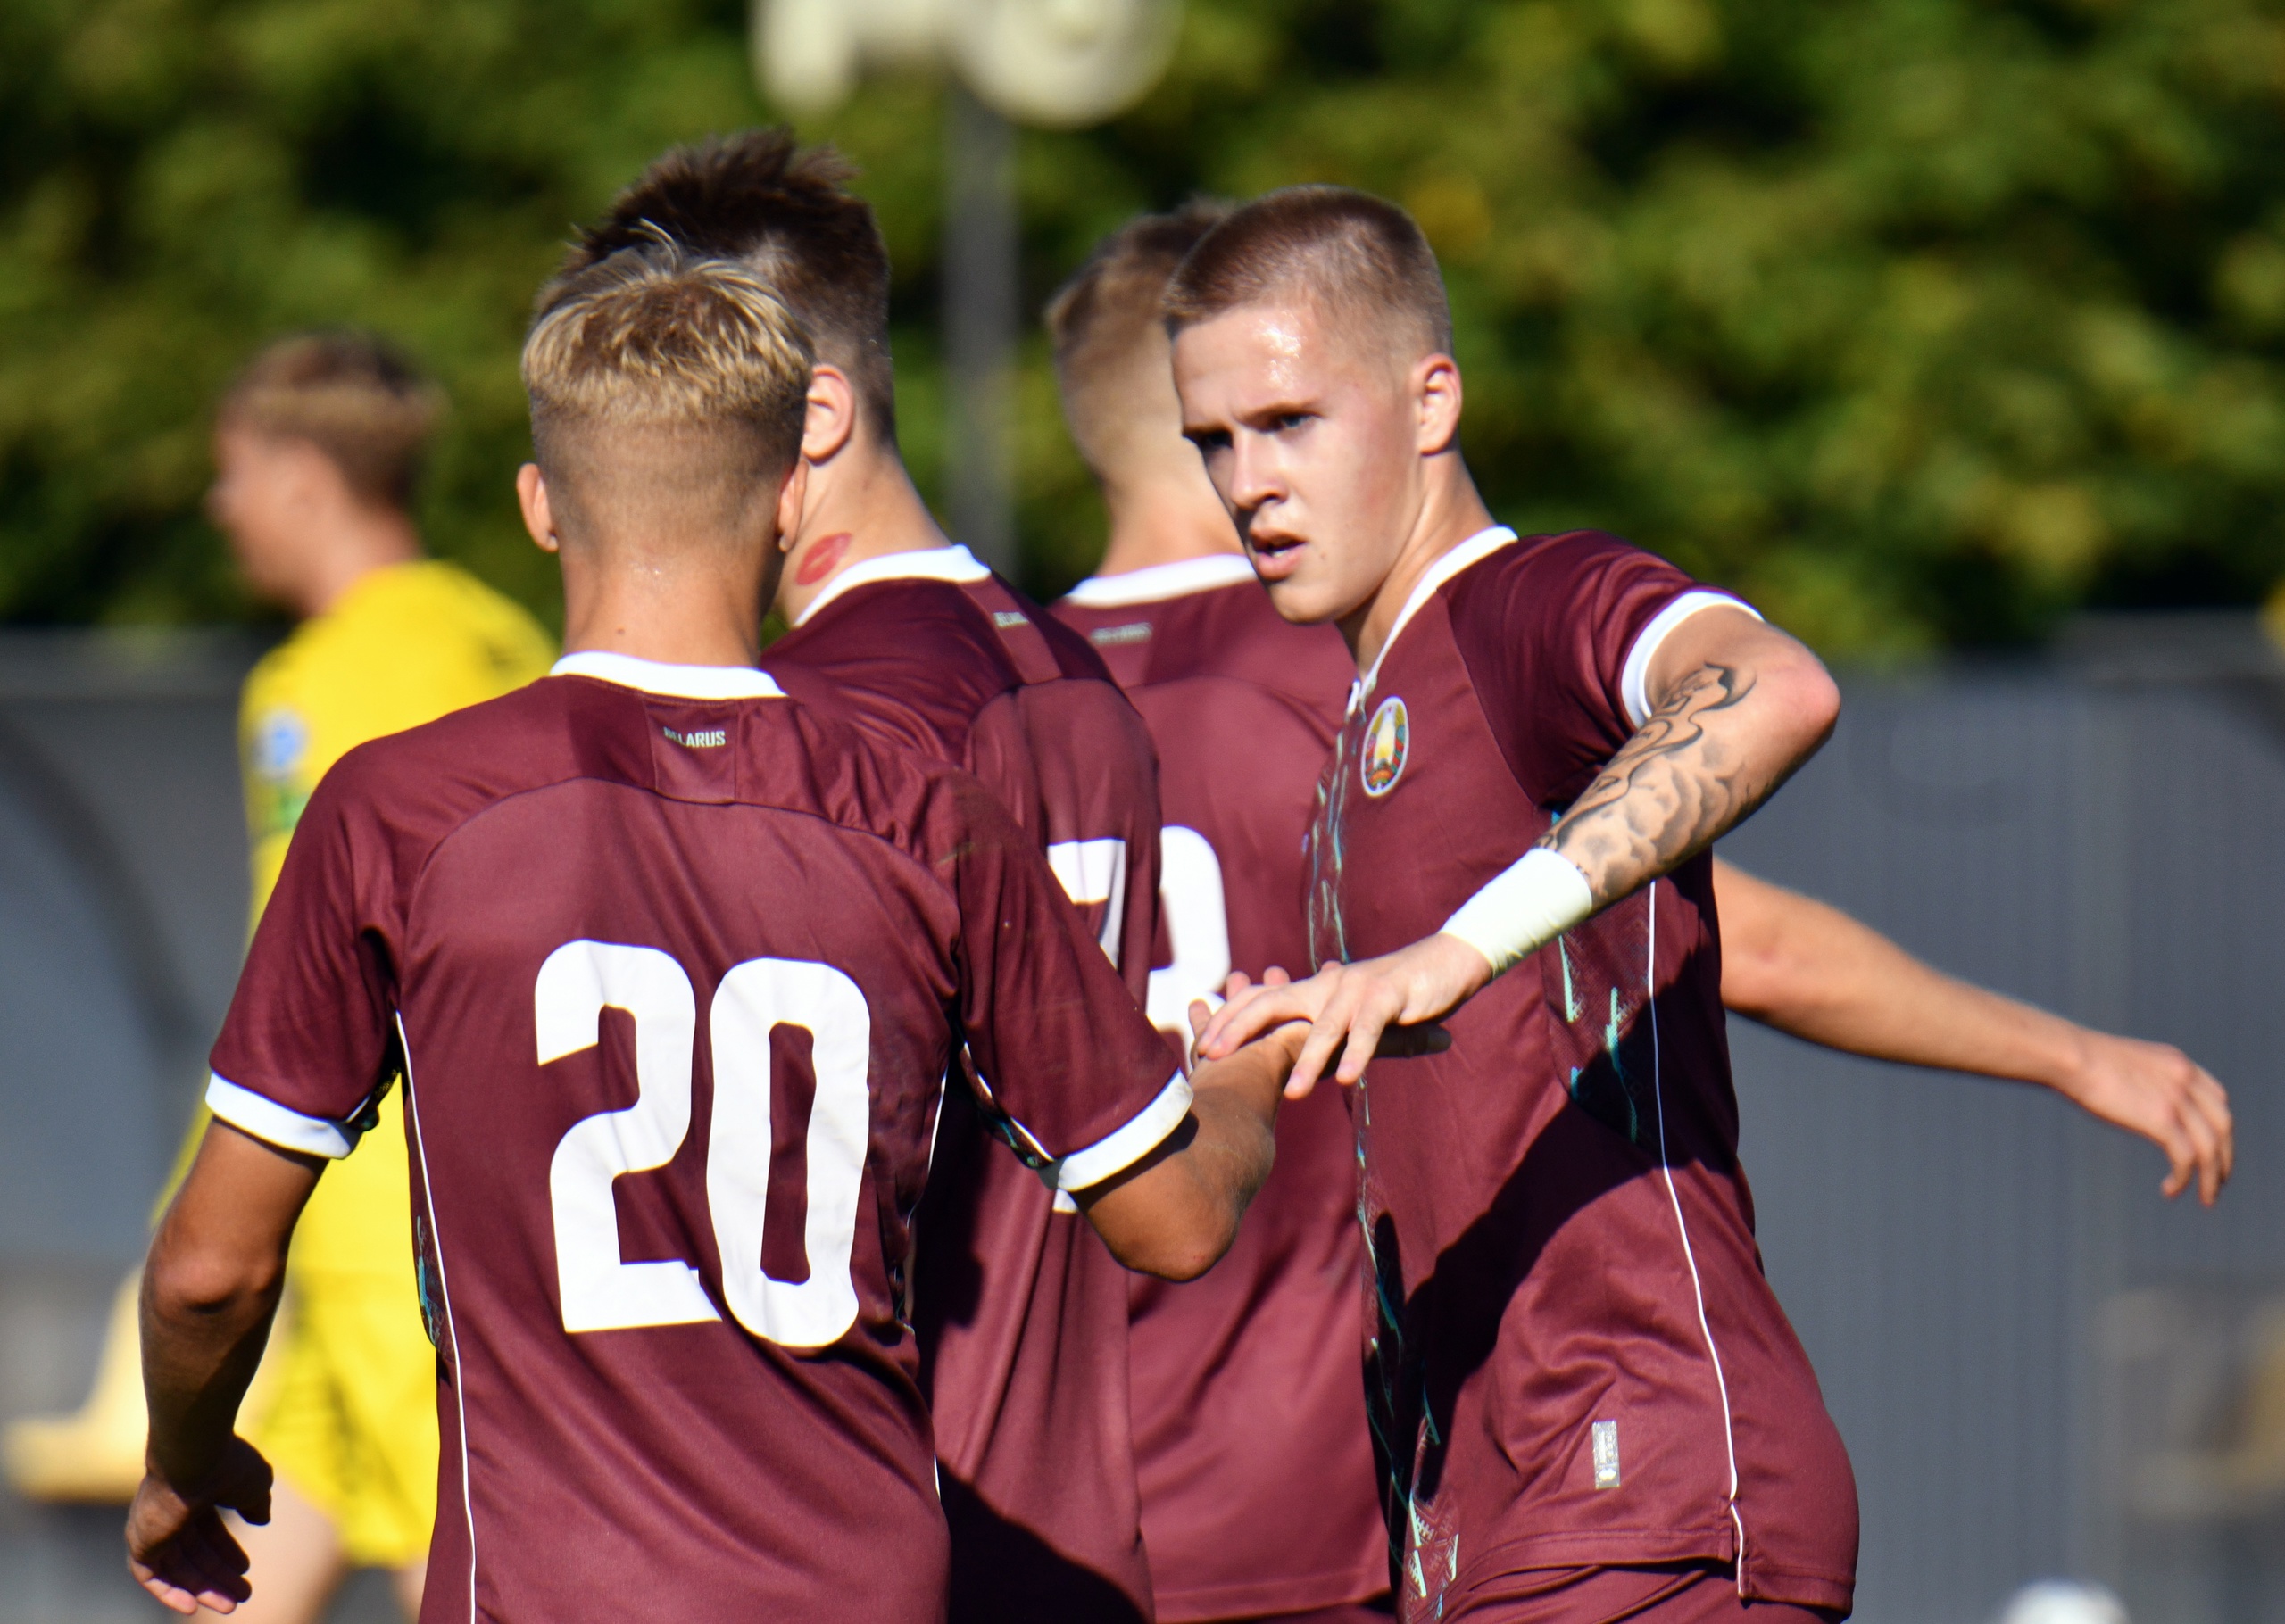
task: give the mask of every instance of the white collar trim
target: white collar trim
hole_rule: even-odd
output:
[[[1259,580],[1250,561],[1242,553],[1211,555],[1151,566],[1117,575],[1091,576],[1072,588],[1065,601],[1083,608],[1119,608],[1168,600]]]
[[[1380,667],[1415,614],[1446,582],[1518,538],[1513,528],[1495,525],[1475,533],[1436,559],[1415,584],[1369,669],[1352,685],[1348,709],[1353,714],[1374,688]]]
[[[986,579],[992,572],[962,545],[950,545],[900,551],[864,559],[849,566],[835,576],[794,622],[796,626],[805,624],[835,599],[858,587],[882,581],[903,579],[926,579],[963,584]]]
[[[584,676],[659,696],[714,701],[757,698],[785,698],[784,692],[769,675],[754,667],[681,665],[659,662],[612,651],[584,650],[565,655],[552,667],[550,675]]]

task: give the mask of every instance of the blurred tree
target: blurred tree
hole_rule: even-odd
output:
[[[217,539],[200,518],[211,398],[258,344],[294,327],[356,322],[395,336],[439,375],[455,407],[423,504],[433,543],[538,603],[552,597],[543,558],[520,539],[507,480],[527,449],[515,361],[525,312],[571,221],[608,196],[653,149],[695,130],[750,121],[756,113],[739,46],[742,7],[690,0],[551,4],[515,0],[15,0],[0,10],[0,616],[20,620],[202,618],[246,613]]]
[[[2285,566],[2285,12],[2255,0],[1192,0],[1176,69],[1142,108],[1103,131],[1024,137],[1026,300],[1034,304],[1122,217],[1202,190],[1240,195],[1296,179],[1344,180],[1400,199],[1420,217],[1446,262],[1469,385],[1468,452],[1496,510],[1520,526],[1607,525],[1746,592],[1830,651],[1866,653],[2032,638],[2073,605],[2253,601]],[[254,344],[291,327],[354,320],[393,333],[440,373],[458,408],[426,504],[433,543],[543,605],[548,574],[516,526],[506,478],[525,448],[513,360],[525,311],[564,233],[668,142],[765,118],[744,70],[744,7],[729,0],[17,0],[0,11],[0,617],[20,620],[204,618],[245,612],[199,514],[207,399]],[[940,108],[928,84],[887,82],[817,128],[861,161],[897,260],[902,424],[925,490],[941,473],[941,375],[935,331]],[[1088,567],[1101,522],[1034,344],[1020,385],[1019,516],[1030,584],[1052,592]]]

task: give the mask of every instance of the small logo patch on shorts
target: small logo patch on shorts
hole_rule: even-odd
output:
[[[1379,706],[1366,732],[1360,763],[1362,784],[1367,795],[1377,799],[1392,790],[1403,774],[1408,753],[1408,716],[1402,698],[1392,696]]]
[[[1591,1436],[1595,1487],[1598,1491],[1619,1487],[1621,1479],[1617,1423],[1615,1420],[1601,1420],[1591,1422]]]

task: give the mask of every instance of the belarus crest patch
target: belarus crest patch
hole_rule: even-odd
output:
[[[1366,732],[1360,763],[1361,782],[1367,795],[1377,799],[1392,790],[1403,774],[1408,754],[1408,716],[1402,699],[1392,696],[1379,705]]]

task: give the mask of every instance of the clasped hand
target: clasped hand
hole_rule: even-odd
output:
[[[1274,969],[1255,985],[1242,972],[1230,976],[1222,1007],[1199,1026],[1192,1054],[1199,1059],[1219,1059],[1276,1026],[1306,1022],[1310,1029],[1284,1089],[1286,1098],[1307,1097],[1337,1054],[1340,1061],[1331,1074],[1343,1085],[1354,1085],[1373,1056],[1401,1057],[1441,1052],[1450,1047],[1450,1034],[1437,1023],[1491,981],[1491,966],[1480,953],[1458,939],[1439,933],[1382,957],[1326,967],[1303,981],[1291,981]]]

